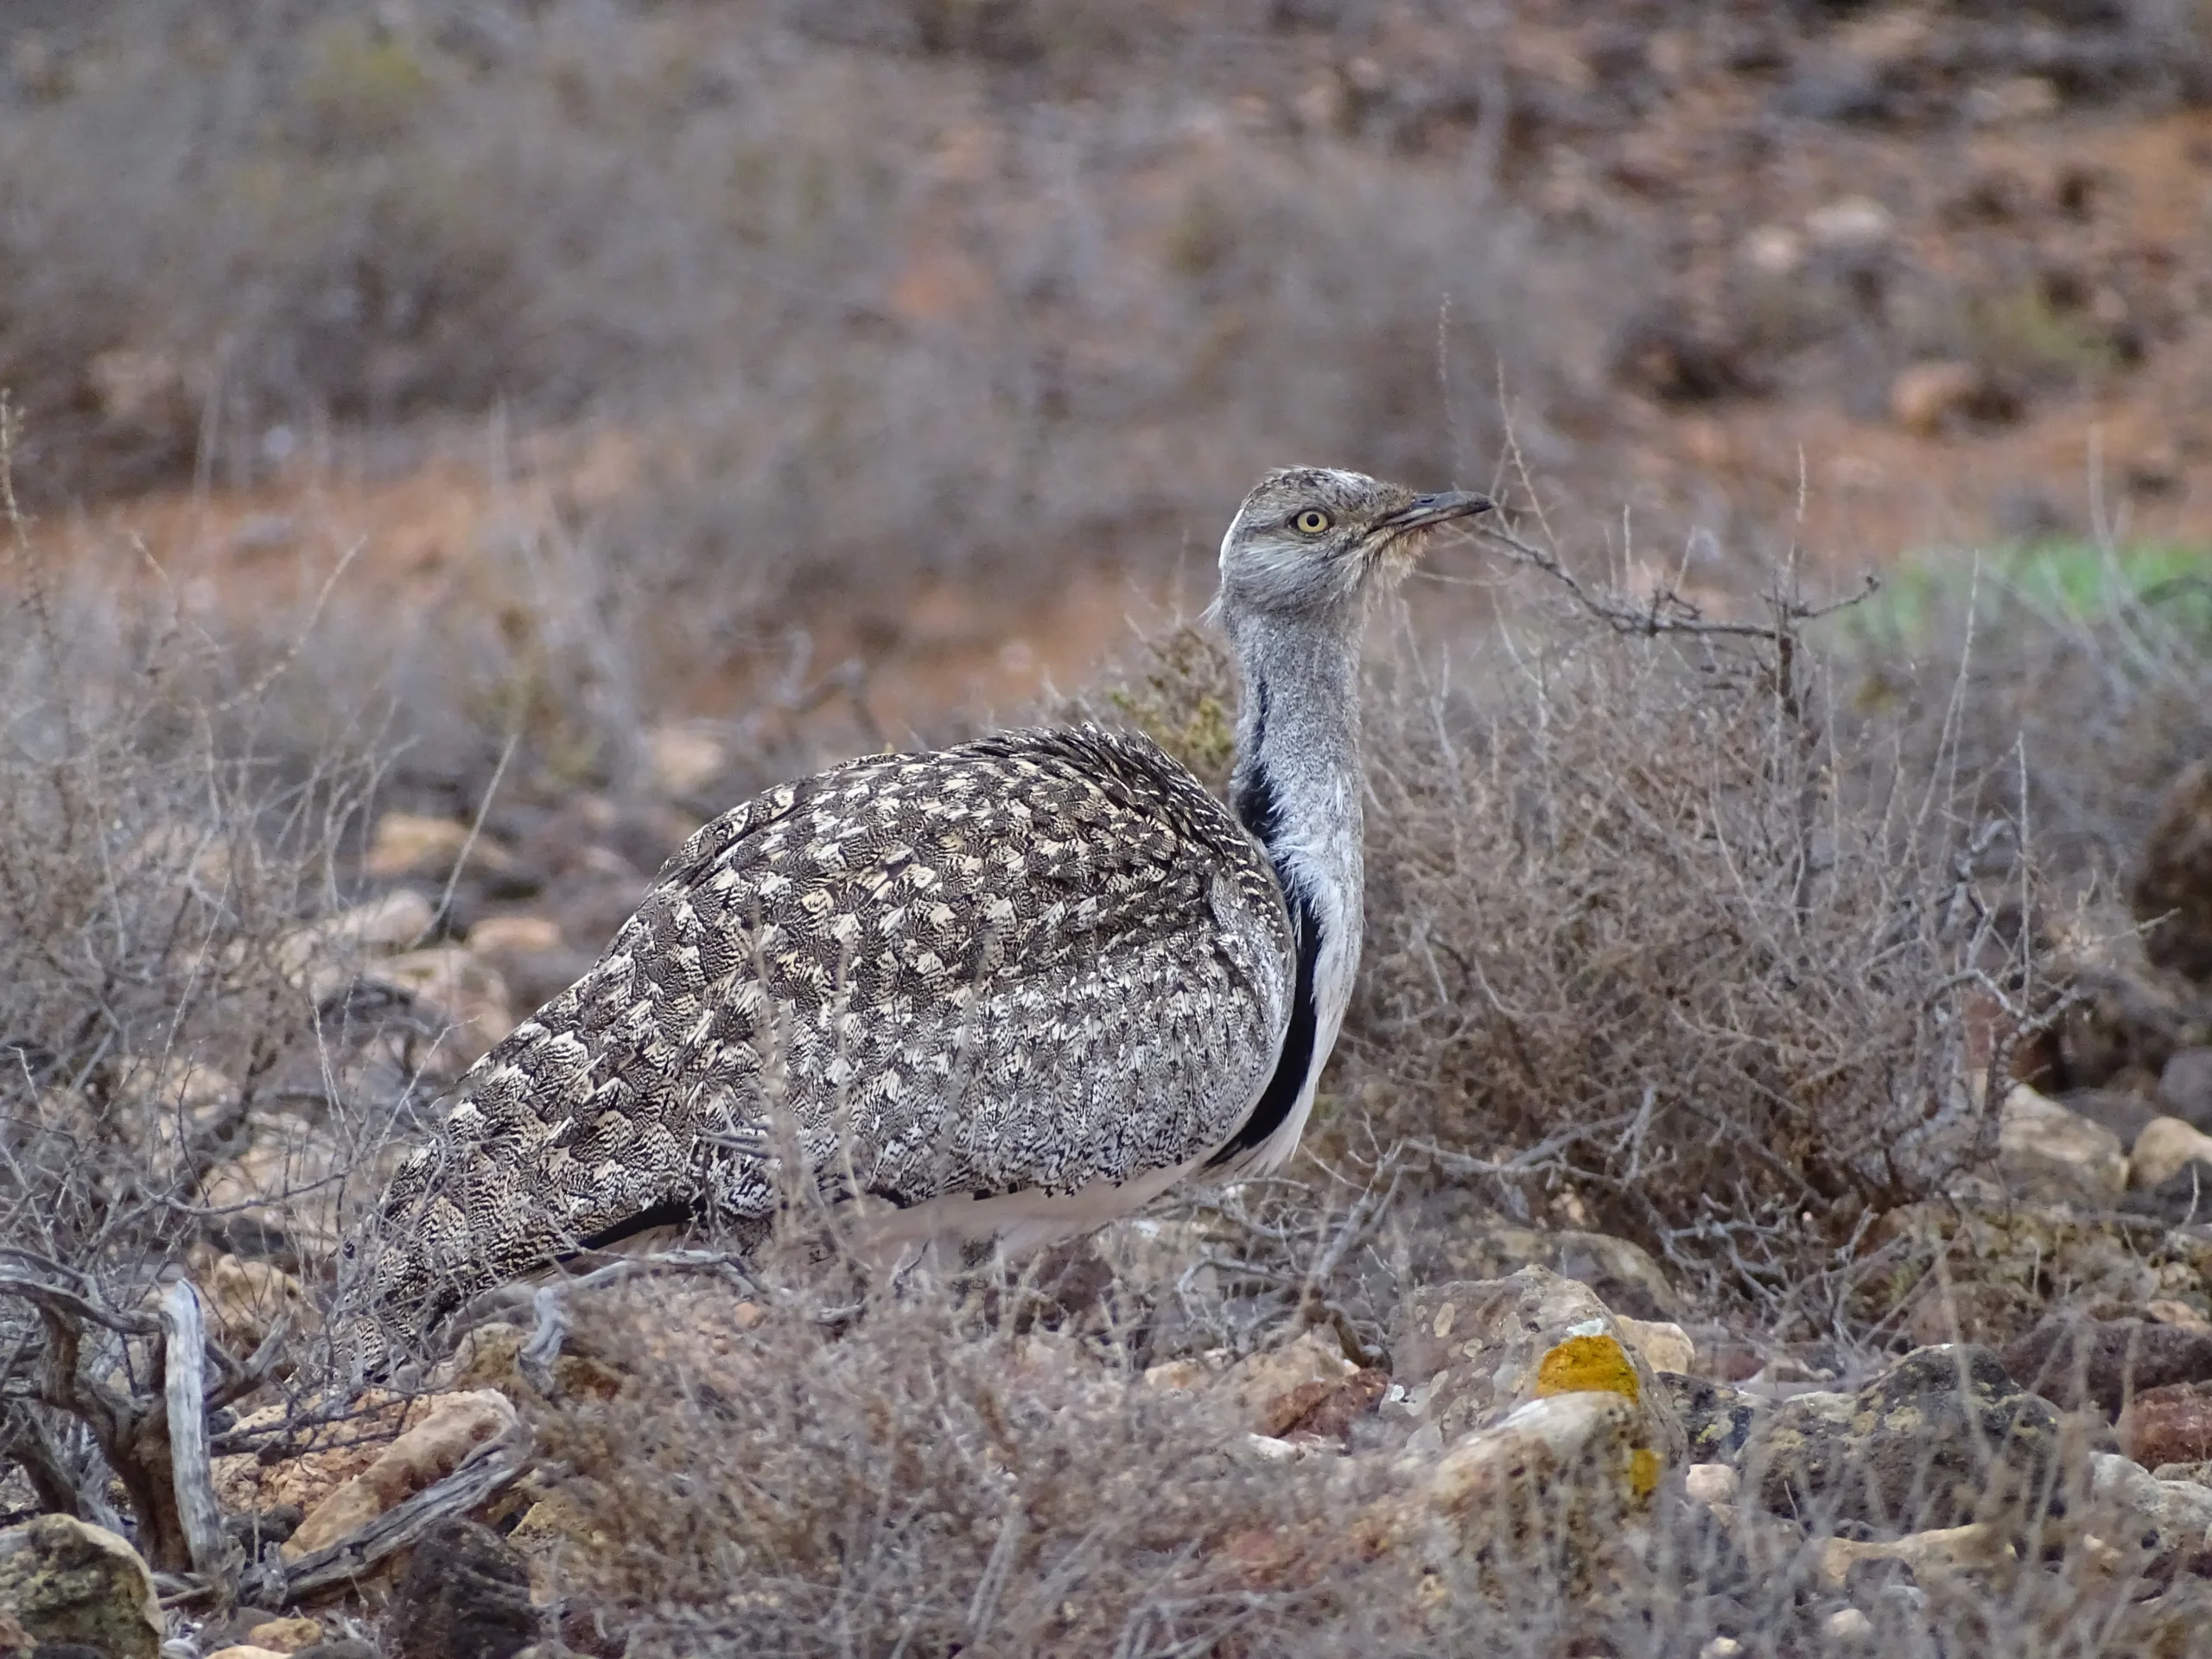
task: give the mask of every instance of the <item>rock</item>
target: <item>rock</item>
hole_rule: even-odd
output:
[[[1669,1321],[1649,1321],[1622,1317],[1618,1319],[1623,1339],[1643,1358],[1655,1372],[1688,1373],[1694,1370],[1696,1358],[1695,1344],[1680,1324]]]
[[[1952,359],[1913,364],[1898,372],[1891,383],[1887,401],[1891,418],[1906,430],[1931,435],[1971,417],[1988,396],[1981,372],[1973,364]]]
[[[29,1659],[34,1645],[34,1639],[10,1611],[3,1606],[0,1606],[0,1659]]]
[[[129,1543],[113,1532],[67,1516],[46,1516],[0,1531],[0,1603],[41,1645],[79,1643],[110,1659],[156,1659],[164,1630],[149,1570]]]
[[[291,1655],[321,1642],[323,1632],[320,1622],[309,1618],[294,1617],[270,1620],[256,1625],[246,1632],[246,1640],[250,1643],[283,1654]]]
[[[2179,976],[2161,970],[2151,962],[2140,929],[2124,911],[2094,908],[2054,929],[2052,973],[2070,984],[2076,998],[2056,1031],[2063,1074],[2077,1087],[2113,1084],[2157,1090],[2164,1069],[2177,1052],[2212,1044],[2212,1007]]]
[[[2202,1659],[2207,1630],[2212,1630],[2212,1586],[2202,1579],[2195,1576],[2176,1580],[2168,1592],[2124,1608],[2105,1649],[2137,1659]]]
[[[382,1659],[376,1649],[365,1642],[352,1639],[338,1639],[316,1643],[296,1653],[292,1659]]]
[[[362,867],[365,874],[378,878],[414,877],[444,882],[466,849],[470,866],[494,874],[512,863],[512,855],[479,834],[473,838],[469,824],[451,819],[394,811],[379,817]]]
[[[1389,1383],[1389,1372],[1377,1368],[1362,1368],[1352,1372],[1282,1428],[1282,1435],[1294,1441],[1314,1439],[1346,1440],[1362,1421],[1369,1418],[1386,1394]]]
[[[1738,1470],[1730,1465],[1718,1463],[1700,1463],[1690,1465],[1685,1471],[1684,1490],[1691,1498],[1707,1504],[1733,1504],[1738,1496],[1740,1480]]]
[[[2148,1191],[2132,1192],[2124,1197],[2119,1207],[2126,1213],[2153,1218],[2171,1227],[2183,1227],[2212,1218],[2212,1163],[2192,1158]]]
[[[1732,1387],[1707,1380],[1662,1371],[1657,1379],[1675,1408],[1686,1436],[1686,1456],[1700,1463],[1735,1464],[1749,1439],[1755,1419],[1754,1402]]]
[[[2164,1481],[2185,1481],[2212,1488],[2212,1460],[2192,1462],[2160,1464],[2151,1468],[2153,1478]]]
[[[2148,831],[2130,896],[2135,917],[2151,928],[2144,944],[2151,963],[2201,982],[2212,982],[2212,760],[2199,759],[2183,769],[2164,791]]]
[[[372,1389],[358,1400],[342,1421],[309,1426],[291,1435],[285,1432],[292,1408],[281,1402],[256,1410],[240,1420],[232,1432],[246,1436],[256,1449],[213,1459],[214,1482],[219,1505],[227,1516],[289,1516],[289,1531],[282,1524],[263,1535],[274,1539],[295,1535],[302,1516],[340,1484],[367,1469],[394,1440],[426,1417],[435,1397],[405,1397]],[[264,1446],[270,1455],[265,1463],[257,1452]]]
[[[2115,1421],[2130,1396],[2175,1383],[2212,1381],[2212,1333],[2130,1318],[2099,1318],[2071,1312],[2051,1314],[1999,1351],[2004,1368],[2031,1390],[2068,1409],[2091,1403]]]
[[[398,888],[325,919],[292,937],[294,943],[327,950],[344,950],[369,953],[404,950],[429,935],[435,924],[435,907],[427,896],[411,888]]]
[[[1872,1643],[1876,1632],[1871,1617],[1859,1607],[1852,1606],[1835,1610],[1822,1621],[1821,1630],[1824,1639],[1836,1645],[1861,1645]]]
[[[1282,1348],[1254,1353],[1237,1362],[1219,1377],[1210,1393],[1226,1402],[1242,1427],[1253,1433],[1276,1437],[1333,1394],[1361,1368],[1344,1356],[1341,1342],[1332,1330],[1311,1326]]]
[[[2153,1322],[2201,1332],[2212,1332],[2212,1320],[2190,1304],[2171,1299],[2153,1299],[2144,1305],[2143,1314]]]
[[[2098,1535],[2135,1557],[2137,1569],[2200,1553],[2212,1535],[2212,1491],[2191,1482],[2162,1481],[2128,1458],[2113,1453],[2096,1453],[2091,1458],[2090,1501],[2093,1510],[2087,1524]]]
[[[1830,1590],[1843,1592],[1856,1589],[1853,1580],[1871,1564],[1897,1563],[1910,1572],[1915,1582],[1923,1586],[1947,1574],[1995,1573],[2015,1560],[2015,1553],[2004,1529],[1986,1522],[1927,1530],[1885,1541],[1860,1541],[1833,1537],[1821,1544],[1818,1565],[1819,1575]]]
[[[2132,1148],[2143,1128],[2160,1116],[2159,1105],[2142,1094],[2111,1088],[2069,1090],[2056,1097],[2058,1103],[2076,1115],[2112,1132],[2125,1148]]]
[[[1865,196],[1850,196],[1826,204],[1805,216],[1805,232],[1815,246],[1829,250],[1862,251],[1882,246],[1894,238],[1897,227],[1894,215],[1880,203]]]
[[[516,915],[486,918],[470,929],[467,939],[470,949],[485,957],[525,957],[563,950],[567,945],[559,923],[549,917]]]
[[[1502,1280],[1459,1282],[1419,1288],[1404,1298],[1393,1321],[1391,1347],[1393,1380],[1405,1390],[1405,1413],[1415,1423],[1412,1445],[1436,1449],[1457,1443],[1470,1428],[1494,1421],[1531,1400],[1582,1390],[1613,1394],[1626,1401],[1641,1424],[1637,1443],[1652,1456],[1655,1470],[1681,1461],[1685,1443],[1681,1425],[1650,1366],[1624,1339],[1611,1312],[1586,1285],[1541,1267],[1526,1267]]]
[[[2157,1092],[2160,1104],[2168,1114],[2202,1130],[2212,1131],[2212,1047],[2192,1046],[2178,1049],[2167,1058],[2159,1075]]]
[[[281,1550],[288,1560],[296,1560],[343,1538],[395,1505],[452,1472],[474,1446],[505,1431],[516,1422],[515,1408],[501,1393],[487,1389],[431,1397],[429,1413],[382,1451],[369,1465],[317,1503]]]
[[[721,779],[728,767],[729,757],[726,746],[713,736],[695,728],[666,724],[649,730],[644,738],[646,756],[653,782],[665,795],[680,799],[698,795]]]
[[[2126,1456],[2148,1469],[2168,1464],[2190,1464],[2212,1459],[2212,1382],[2186,1382],[2164,1385],[2138,1392],[2121,1412],[2118,1426],[2121,1446]]]
[[[207,1659],[286,1659],[290,1650],[274,1649],[251,1643],[228,1645],[207,1656]]]
[[[1859,1523],[1896,1534],[1957,1526],[2022,1503],[2037,1506],[2051,1494],[2063,1452],[2063,1419],[2050,1403],[2024,1391],[1989,1350],[1961,1344],[1917,1349],[1856,1394],[1818,1392],[1797,1395],[1761,1412],[1743,1458],[1748,1485],[1765,1509],[1818,1524]]]
[[[2116,1200],[2126,1185],[2129,1165],[2114,1134],[2071,1112],[2024,1084],[2015,1084],[2005,1096],[1999,1119],[1999,1166],[2009,1187],[2026,1196],[2102,1207]]]
[[[393,1659],[511,1659],[538,1637],[541,1618],[531,1600],[529,1568],[520,1554],[489,1528],[467,1521],[449,1521],[433,1529],[416,1548],[396,1593],[388,1628]]]
[[[444,1039],[454,1045],[454,1054],[461,1064],[471,1063],[511,1031],[516,1023],[506,985],[500,975],[465,946],[443,945],[394,955],[375,964],[372,978],[402,989],[435,1007],[452,1023]]]
[[[2153,1118],[2139,1134],[2130,1160],[2130,1184],[2140,1192],[2158,1189],[2195,1161],[2212,1172],[2212,1138],[2179,1118],[2163,1116]]]
[[[1646,1444],[1647,1418],[1625,1394],[1578,1390],[1532,1399],[1497,1422],[1469,1431],[1419,1473],[1409,1491],[1372,1506],[1352,1522],[1352,1540],[1363,1553],[1404,1552],[1433,1568],[1457,1559],[1474,1564],[1478,1582],[1489,1594],[1525,1589],[1527,1572],[1540,1567],[1570,1597],[1586,1592],[1606,1548],[1647,1503],[1658,1480],[1657,1461]]]
[[[1394,1211],[1385,1225],[1381,1254],[1402,1260],[1402,1278],[1414,1284],[1499,1279],[1523,1266],[1540,1266],[1586,1285],[1615,1313],[1648,1321],[1681,1321],[1688,1313],[1675,1288],[1649,1254],[1630,1241],[1586,1231],[1550,1231],[1501,1222],[1475,1192],[1455,1187],[1440,1189]]]
[[[253,1351],[281,1320],[296,1337],[311,1332],[317,1322],[306,1293],[297,1280],[271,1262],[225,1255],[211,1264],[201,1283],[213,1335],[226,1344],[241,1359]]]

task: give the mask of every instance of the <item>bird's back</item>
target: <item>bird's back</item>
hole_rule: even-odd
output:
[[[1195,779],[1142,737],[1085,729],[1007,733],[941,753],[868,758],[773,790],[702,828],[675,855],[599,963],[492,1050],[461,1082],[448,1122],[399,1171],[379,1208],[374,1294],[389,1313],[416,1325],[478,1289],[664,1217],[766,1217],[780,1196],[775,1153],[797,1146],[812,1179],[835,1197],[864,1193],[906,1209],[944,1200],[1027,1195],[1047,1207],[1186,1165],[1232,1136],[1272,1072],[1294,992],[1292,927],[1266,853]]]

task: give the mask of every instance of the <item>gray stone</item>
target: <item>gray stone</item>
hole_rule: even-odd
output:
[[[2167,1059],[2160,1073],[2158,1087],[2158,1102],[2164,1111],[2199,1129],[2212,1134],[2212,1046],[2192,1046],[2177,1050]]]
[[[1613,1313],[1641,1320],[1680,1322],[1688,1316],[1681,1298],[1651,1255],[1632,1242],[1612,1236],[1577,1230],[1555,1231],[1513,1224],[1499,1217],[1478,1193],[1447,1186],[1397,1209],[1385,1224],[1382,1254],[1401,1262],[1403,1279],[1413,1284],[1499,1279],[1523,1266],[1540,1266],[1588,1286]]]

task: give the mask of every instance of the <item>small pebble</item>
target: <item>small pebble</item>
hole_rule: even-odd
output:
[[[1828,1616],[1823,1622],[1823,1632],[1829,1641],[1839,1643],[1862,1643],[1871,1640],[1874,1633],[1872,1621],[1866,1612],[1857,1607],[1845,1607]]]

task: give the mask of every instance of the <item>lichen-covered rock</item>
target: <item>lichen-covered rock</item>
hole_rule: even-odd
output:
[[[1755,1417],[1755,1402],[1732,1387],[1707,1379],[1661,1370],[1656,1379],[1673,1406],[1686,1434],[1686,1454],[1694,1464],[1735,1464],[1750,1438]]]
[[[2128,1162],[2117,1135],[2043,1096],[2024,1084],[2015,1084],[2005,1096],[1999,1117],[1999,1166],[2009,1187],[2026,1196],[2102,1207],[2116,1200],[2127,1185]]]
[[[2101,1452],[2091,1459],[2090,1505],[2086,1524],[2103,1541],[2126,1553],[2135,1570],[2147,1570],[2202,1553],[2212,1537],[2212,1491],[2191,1482],[2161,1480],[2127,1457]]]
[[[1990,1351],[1967,1344],[1918,1349],[1855,1394],[1815,1392],[1779,1402],[1760,1414],[1745,1457],[1749,1485],[1764,1508],[1810,1522],[1856,1524],[1893,1535],[1966,1523],[1995,1515],[2042,1508],[2058,1494],[2061,1472],[2075,1443],[2056,1408],[2018,1387]]]
[[[1658,1465],[1646,1444],[1647,1420],[1628,1396],[1613,1392],[1577,1391],[1530,1399],[1498,1421],[1469,1431],[1419,1471],[1406,1491],[1363,1513],[1351,1529],[1356,1545],[1364,1552],[1405,1551],[1433,1571],[1458,1562],[1474,1566],[1477,1582],[1493,1592],[1540,1580],[1571,1596],[1587,1592],[1601,1557],[1631,1516],[1646,1506],[1657,1483]]]
[[[1661,1467],[1681,1461],[1686,1443],[1671,1402],[1645,1359],[1626,1342],[1611,1312],[1586,1285],[1541,1267],[1527,1267],[1502,1280],[1455,1282],[1419,1288],[1403,1299],[1394,1321],[1391,1346],[1393,1379],[1402,1394],[1402,1412],[1414,1423],[1410,1448],[1436,1451],[1534,1399],[1584,1391],[1614,1395],[1628,1402],[1641,1427],[1638,1443]]]
[[[2212,1240],[2147,1220],[2113,1213],[2094,1214],[2067,1207],[1961,1194],[1955,1201],[1909,1205],[1884,1218],[1885,1233],[1926,1260],[1942,1256],[1947,1270],[1924,1277],[1908,1317],[1908,1330],[1923,1344],[1965,1340],[2003,1349],[2056,1306],[2102,1305],[2141,1307],[2158,1300],[2200,1300],[2212,1278]]]
[[[157,1659],[163,1629],[150,1573],[131,1546],[115,1533],[67,1516],[48,1516],[0,1531],[0,1604],[41,1645],[79,1643],[113,1659]]]

